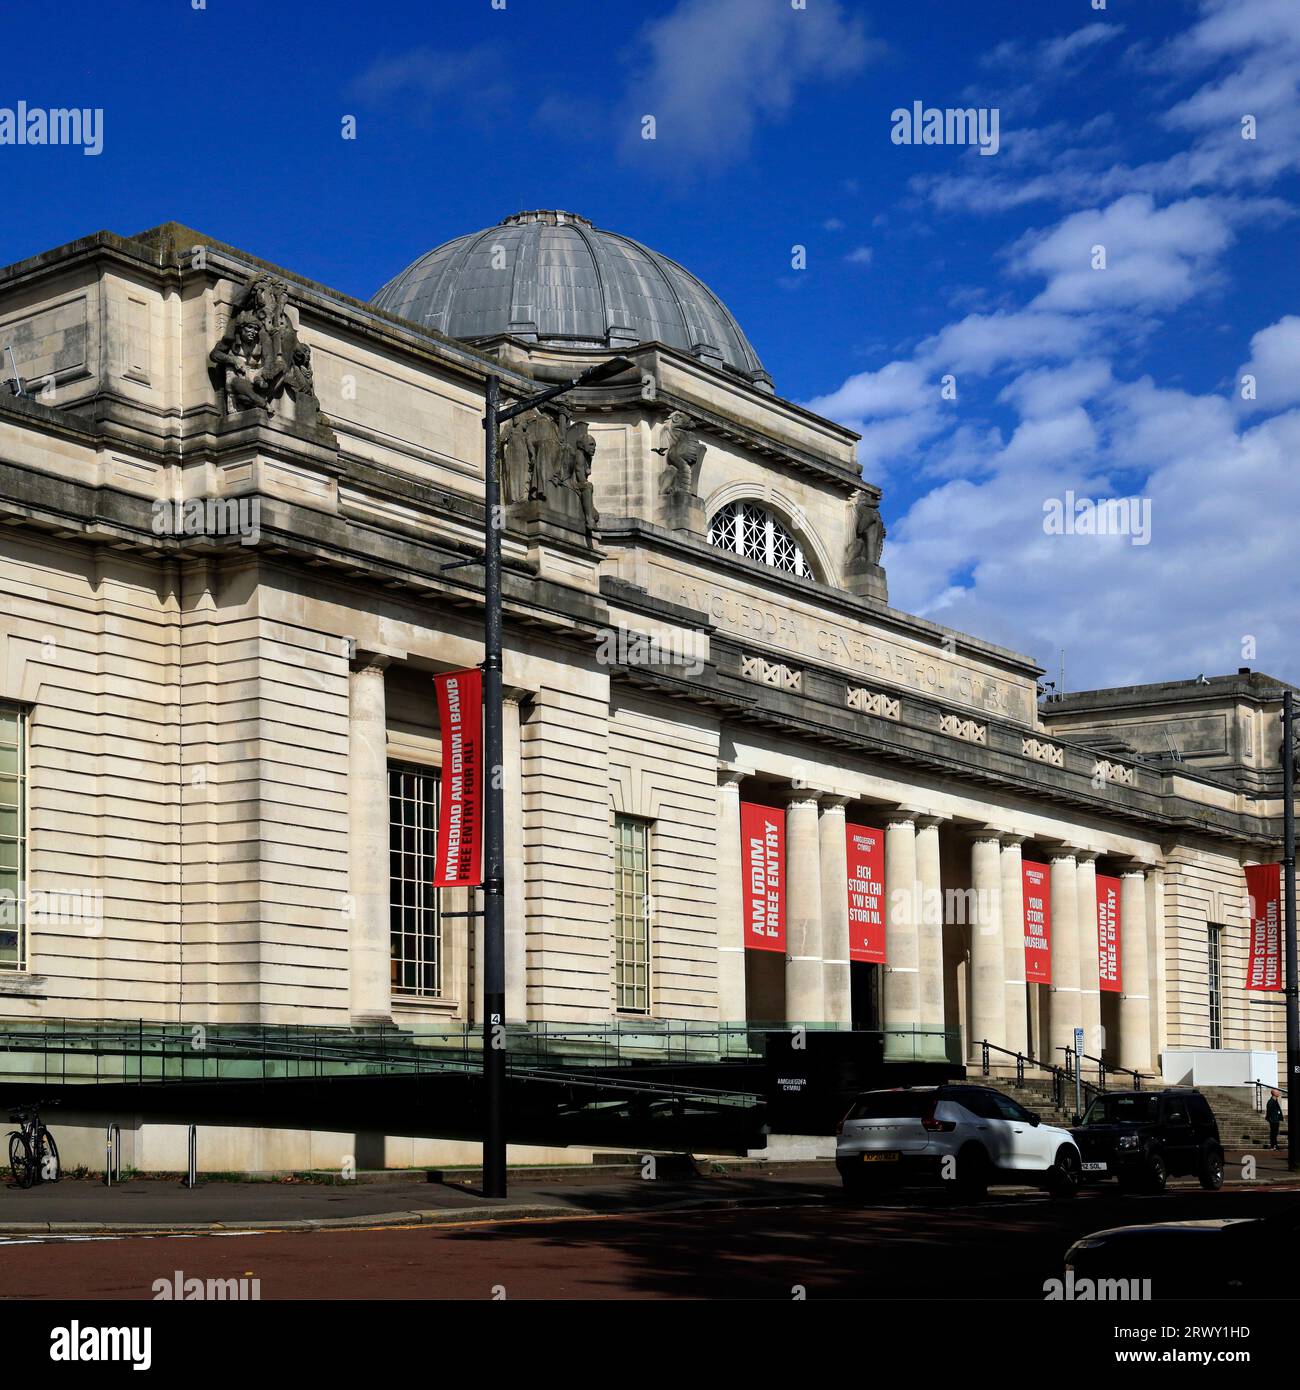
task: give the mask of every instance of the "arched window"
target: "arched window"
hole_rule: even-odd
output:
[[[748,501],[735,501],[721,508],[710,521],[708,535],[710,544],[759,561],[780,570],[804,577],[812,577],[812,570],[801,548],[783,524],[761,505]]]

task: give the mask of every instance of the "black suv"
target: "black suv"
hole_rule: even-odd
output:
[[[1164,1189],[1169,1176],[1195,1176],[1208,1191],[1222,1187],[1224,1158],[1215,1117],[1205,1097],[1197,1091],[1182,1088],[1159,1091],[1112,1091],[1096,1095],[1079,1125],[1070,1129],[1079,1149],[1085,1181],[1115,1176],[1123,1189],[1158,1192]]]

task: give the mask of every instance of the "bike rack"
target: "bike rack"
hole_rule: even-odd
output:
[[[105,1168],[104,1186],[111,1186],[115,1174],[120,1184],[121,1178],[121,1144],[120,1127],[118,1123],[112,1121],[106,1129]]]
[[[192,1190],[196,1185],[197,1153],[197,1124],[191,1123],[188,1128],[187,1150],[188,1164],[187,1175],[181,1185]]]

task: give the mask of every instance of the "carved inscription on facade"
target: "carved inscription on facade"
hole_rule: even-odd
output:
[[[870,675],[948,703],[958,703],[1008,719],[1028,722],[1030,703],[1026,688],[961,665],[940,653],[913,650],[894,639],[769,602],[650,567],[650,589],[673,602],[704,612],[721,630],[861,675]]]

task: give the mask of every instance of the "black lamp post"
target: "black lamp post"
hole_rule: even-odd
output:
[[[501,532],[503,526],[497,460],[500,425],[576,388],[600,383],[635,367],[626,357],[615,357],[588,369],[576,378],[543,391],[503,410],[499,407],[500,379],[494,374],[487,376],[485,417],[484,630],[483,688],[485,761],[488,777],[484,801],[484,980],[483,1059],[485,1119],[483,1146],[483,1196],[495,1198],[507,1196],[506,1143],[504,1116],[506,1040],[505,922],[502,661]]]

